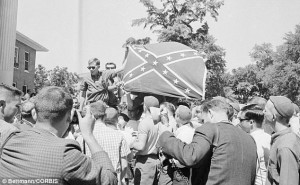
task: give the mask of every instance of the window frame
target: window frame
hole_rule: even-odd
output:
[[[30,52],[26,51],[25,50],[24,61],[24,70],[25,72],[29,72],[29,67],[30,59]],[[26,60],[26,52],[28,55],[28,60]],[[26,61],[27,63],[27,67],[28,69],[26,69]]]
[[[14,68],[19,69],[19,47],[15,46],[14,55]],[[17,50],[17,56],[16,53],[16,48]]]

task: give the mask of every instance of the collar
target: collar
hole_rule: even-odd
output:
[[[286,134],[291,133],[291,129],[289,128],[287,128],[283,130],[275,133],[273,135],[272,133],[271,140],[271,145],[280,137]]]

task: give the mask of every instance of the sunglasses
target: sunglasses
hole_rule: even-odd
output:
[[[97,67],[93,66],[89,66],[87,67],[90,71],[90,69],[94,69],[93,70]]]
[[[247,119],[237,118],[241,121],[239,122],[242,122],[246,120],[250,120],[251,119]]]

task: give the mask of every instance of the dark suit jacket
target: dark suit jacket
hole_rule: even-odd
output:
[[[226,185],[250,185],[254,183],[256,172],[256,146],[254,141],[250,136],[240,129],[237,128],[230,123],[224,122],[213,124],[205,124],[195,130],[195,133],[191,144],[187,144],[175,138],[173,134],[169,132],[164,132],[160,137],[158,141],[158,146],[162,147],[163,152],[178,160],[182,164],[189,167],[193,167],[192,174],[192,184],[202,185],[206,184],[207,185],[219,184]]]
[[[93,154],[91,158],[89,158],[82,153],[79,145],[76,141],[68,139],[59,138],[45,130],[34,128],[26,131],[18,132],[10,138],[4,146],[0,162],[0,178],[21,178],[25,179],[32,178],[47,178],[58,179],[59,184],[117,184],[117,179],[110,160],[106,152],[98,152]]]

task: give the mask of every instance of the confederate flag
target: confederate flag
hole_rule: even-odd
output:
[[[129,50],[127,56],[123,73],[124,89],[130,92],[144,92],[173,97],[180,97],[200,99],[204,98],[206,74],[207,71],[203,57],[196,51],[182,44],[175,42],[164,42],[162,43],[145,45],[143,46],[129,46]]]

